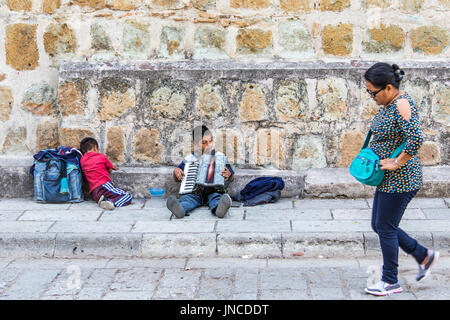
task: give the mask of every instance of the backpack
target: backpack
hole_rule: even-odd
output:
[[[82,189],[82,175],[79,163],[82,154],[76,149],[65,147],[59,147],[56,149],[47,149],[40,152],[34,156],[34,164],[30,170],[34,177],[34,200],[45,202],[80,202],[84,201]]]

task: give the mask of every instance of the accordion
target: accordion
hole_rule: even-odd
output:
[[[179,192],[179,194],[186,194],[208,188],[214,188],[220,191],[225,191],[225,179],[221,174],[226,166],[226,157],[223,153],[212,150],[211,154],[205,154],[200,157],[193,155],[188,156],[185,160],[184,175]]]

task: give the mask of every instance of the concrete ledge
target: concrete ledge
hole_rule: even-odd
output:
[[[363,185],[353,178],[349,172],[348,168],[325,168],[321,169],[311,169],[306,171],[305,176],[305,185],[304,196],[316,198],[334,198],[338,197],[353,198],[365,198],[372,197],[376,188],[374,187]],[[450,166],[441,166],[439,167],[423,167],[423,186],[417,195],[419,197],[448,197],[450,188]]]
[[[354,179],[349,173],[348,168],[332,168],[310,169],[302,171],[258,169],[236,169],[235,181],[231,184],[229,193],[233,194],[243,189],[246,184],[255,178],[263,176],[281,176],[285,182],[285,187],[281,194],[282,197],[336,198],[365,198],[374,196],[375,187],[365,186]],[[150,186],[166,188],[166,195],[177,194],[180,184],[174,181],[172,174],[174,167],[121,167],[121,170],[112,173],[112,181],[122,188],[132,193],[135,198],[146,198],[151,197],[148,190]],[[28,171],[33,162],[29,157],[26,158],[0,158],[0,198],[33,197],[33,177]],[[449,197],[450,183],[450,167],[445,165],[440,167],[424,167],[424,185],[417,196],[424,197]]]
[[[89,258],[128,257],[152,258],[157,257],[161,258],[174,257],[183,258],[187,257],[254,258],[292,258],[296,254],[300,253],[307,257],[322,257],[326,258],[345,257],[367,257],[380,255],[379,241],[377,236],[372,232],[299,232],[277,233],[251,232],[235,233],[107,233],[0,233],[0,257],[18,256],[23,257]],[[441,255],[447,256],[450,252],[449,232],[412,232],[408,233],[423,245],[441,251]]]

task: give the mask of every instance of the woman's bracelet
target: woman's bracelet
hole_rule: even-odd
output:
[[[403,167],[402,166],[398,161],[396,157],[394,160],[394,164],[395,162],[399,167]]]

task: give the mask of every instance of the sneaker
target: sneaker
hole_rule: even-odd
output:
[[[176,197],[176,196],[171,195],[173,196],[169,196],[166,203],[167,208],[179,219],[183,218],[185,215],[185,211],[181,205]]]
[[[419,271],[417,276],[416,277],[416,281],[420,281],[422,279],[426,278],[431,272],[431,267],[436,263],[439,258],[439,252],[436,252],[432,250],[428,250],[427,256],[428,258],[427,262],[423,265],[419,264]]]
[[[365,290],[366,293],[371,294],[377,296],[385,296],[390,294],[394,294],[402,292],[403,290],[399,284],[398,283],[394,284],[389,284],[383,281],[380,281],[371,287],[366,287]]]
[[[232,201],[231,197],[227,194],[223,194],[215,211],[215,215],[219,218],[223,218],[226,214],[231,206],[232,202]]]

